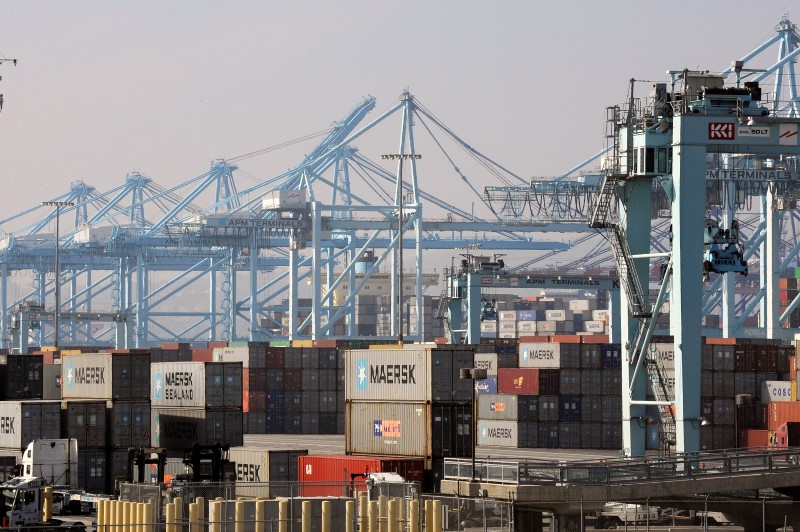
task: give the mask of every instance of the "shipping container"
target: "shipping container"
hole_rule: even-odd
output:
[[[561,369],[580,369],[581,365],[581,351],[580,336],[576,336],[574,337],[562,337],[567,338],[577,339],[577,342],[568,342],[560,344],[561,358]]]
[[[22,453],[0,448],[0,483],[5,481],[18,475],[16,469],[17,464],[21,464]]]
[[[602,366],[602,344],[581,344],[581,368],[585,370],[588,369],[600,369]]]
[[[162,408],[166,407],[219,408],[241,409],[243,402],[243,371],[242,364],[238,362],[226,363],[182,362],[152,364],[150,369],[152,388],[150,400],[153,407]]]
[[[353,495],[355,491],[364,492],[366,488],[366,475],[373,473],[397,473],[409,482],[423,482],[425,467],[425,459],[402,457],[350,456],[338,455],[306,455],[298,457],[298,478],[301,483],[301,496],[328,497],[332,496]]]
[[[150,412],[150,404],[146,401],[135,402],[123,401],[116,401],[111,404],[110,439],[112,447],[119,449],[126,449],[130,447],[150,447],[150,431],[151,427]]]
[[[56,400],[60,401],[62,399],[61,390],[61,364],[51,364],[53,365],[44,364],[42,372],[42,399],[47,400]]]
[[[478,420],[499,420],[518,421],[518,395],[482,395],[478,397]]]
[[[577,395],[581,393],[581,371],[577,369],[562,369],[560,372],[560,393],[562,394]]]
[[[513,420],[501,420],[479,419],[477,436],[478,434],[477,446],[486,446],[511,447],[515,448],[519,447],[519,434],[517,421]]]
[[[498,380],[496,376],[485,379],[475,381],[475,389],[476,395],[492,394],[496,394],[498,389]]]
[[[502,394],[531,395],[539,395],[539,370],[536,368],[500,368],[498,371],[498,392]]]
[[[181,451],[190,447],[195,443],[202,445],[225,444],[232,446],[243,446],[243,420],[241,411],[229,410],[214,410],[198,408],[155,408],[151,409],[151,442],[153,446],[166,448],[170,451]]]
[[[765,381],[762,382],[761,393],[761,400],[762,404],[779,401],[791,401],[791,385],[790,381]]]
[[[18,450],[23,451],[33,439],[57,439],[61,437],[60,423],[61,413],[61,406],[59,401],[1,401],[0,406],[0,448]]]
[[[539,393],[542,395],[558,395],[560,392],[560,369],[539,369]]]
[[[488,376],[496,376],[498,367],[497,364],[497,353],[474,353],[474,367],[480,369],[485,369]]]
[[[737,445],[738,448],[752,448],[759,449],[767,447],[769,444],[769,430],[763,429],[747,429],[743,430],[739,430]]]
[[[621,346],[618,344],[602,344],[601,351],[601,365],[603,369],[616,369],[621,368],[622,359],[621,352]]]
[[[561,344],[553,343],[519,343],[519,368],[559,368],[561,364]]]
[[[28,399],[41,399],[43,392],[43,355],[30,355],[0,354],[0,400],[18,401]]]
[[[232,447],[229,451],[229,460],[235,464],[236,480],[240,482],[257,482],[261,483],[274,482],[296,482],[298,478],[298,457],[308,455],[308,450],[255,448],[249,447]]]
[[[660,368],[674,369],[675,365],[675,346],[671,343],[657,343],[655,342],[650,344],[650,347],[648,351],[648,359],[658,364]]]
[[[66,430],[62,437],[77,439],[78,449],[90,449],[105,448],[107,444],[108,427],[107,418],[107,401],[62,401],[62,409],[66,414],[64,426]]]
[[[520,395],[518,398],[518,421],[532,422],[539,421],[539,396]]]
[[[550,421],[557,422],[559,419],[559,406],[558,402],[559,396],[551,395],[544,396],[543,395],[538,397],[538,412],[540,421]]]
[[[66,400],[147,400],[150,394],[150,355],[141,353],[82,353],[84,354],[63,354],[61,368],[62,398]]]
[[[218,347],[213,349],[213,362],[238,362],[242,363],[243,368],[261,368],[266,367],[266,348],[260,347],[237,346],[235,347]]]
[[[800,422],[800,402],[772,402],[764,406],[765,414],[765,421],[769,430],[776,431],[782,425],[788,422]]]
[[[78,485],[73,487],[90,493],[101,494],[105,494],[110,493],[109,484],[108,454],[106,450],[95,450],[81,449],[79,443],[78,458]]]

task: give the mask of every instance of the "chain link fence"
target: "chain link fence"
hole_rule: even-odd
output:
[[[424,494],[422,500],[437,500],[442,502],[442,532],[458,531],[471,532],[476,531],[497,532],[514,530],[513,503],[487,498],[469,498],[439,494]]]

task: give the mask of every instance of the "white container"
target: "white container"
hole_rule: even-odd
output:
[[[493,333],[497,333],[497,322],[493,320],[488,320],[490,321],[485,321],[481,322],[480,327],[481,332]]]
[[[761,391],[761,403],[766,404],[772,402],[786,402],[791,401],[791,381],[763,381]]]
[[[516,421],[486,420],[480,420],[478,423],[477,445],[482,446],[518,447],[519,436],[518,435],[518,425]]]
[[[517,338],[517,333],[515,332],[503,332],[499,333],[499,338],[506,339],[510,339]]]
[[[567,304],[570,311],[577,312],[590,311],[590,304],[589,300],[572,300]]]
[[[602,309],[600,310],[593,310],[592,313],[592,320],[599,321],[607,321],[609,316],[609,311],[606,309]]]
[[[288,209],[296,209],[305,207],[306,201],[306,194],[305,190],[274,190],[266,194],[262,199],[262,210]]]
[[[545,310],[545,321],[566,321],[566,311],[562,309],[555,310]]]
[[[513,321],[517,320],[517,310],[504,310],[498,312],[498,317],[500,321],[508,320]]]
[[[501,333],[506,332],[517,332],[517,324],[516,320],[499,320],[499,329]]]
[[[56,439],[61,437],[60,424],[61,406],[59,401],[49,401],[32,400],[28,401],[0,401],[0,448],[12,449],[20,451],[25,449],[32,440],[39,439]]]
[[[497,353],[475,353],[474,358],[474,367],[480,369],[485,369],[487,372],[487,376],[497,376]]]
[[[674,369],[675,348],[673,343],[651,343],[648,352],[648,358],[655,361],[661,368]]]
[[[517,321],[517,329],[518,333],[524,333],[532,335],[537,332],[537,322],[535,321],[525,320],[527,321]]]
[[[559,368],[561,363],[560,360],[560,343],[530,343],[524,342],[519,344],[519,368]]]
[[[592,320],[584,322],[584,331],[595,334],[603,334],[605,330],[605,323],[602,321],[597,321]]]
[[[150,399],[152,407],[233,408],[242,408],[243,376],[242,364],[238,362],[225,363],[203,362],[164,362],[151,364],[151,388]]]

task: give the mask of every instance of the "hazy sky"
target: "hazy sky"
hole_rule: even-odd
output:
[[[71,182],[80,179],[104,191],[120,184],[128,172],[138,170],[168,188],[206,171],[212,158],[237,156],[327,128],[367,95],[378,97],[376,113],[392,106],[405,87],[472,146],[525,177],[555,175],[603,148],[604,107],[624,101],[629,78],[665,82],[667,69],[698,68],[719,71],[766,39],[794,1],[629,1],[583,2],[409,0],[404,2],[364,1],[83,1],[5,0],[0,18],[0,54],[20,62],[0,66],[5,103],[0,118],[0,170],[5,185],[2,218],[67,191]],[[277,153],[241,162],[245,185],[277,174],[299,161],[302,150],[287,157]],[[471,198],[455,188],[451,201],[468,210]],[[648,82],[636,88],[645,97]],[[788,16],[800,20],[800,9]]]

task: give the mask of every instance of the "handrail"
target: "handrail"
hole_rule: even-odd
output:
[[[764,472],[795,470],[800,471],[800,448],[782,449],[771,449],[716,451],[697,453],[688,453],[667,457],[632,459],[614,459],[590,461],[509,460],[479,459],[475,460],[475,475],[473,476],[472,459],[446,458],[444,465],[444,479],[467,480],[477,479],[482,482],[525,485],[604,484],[627,484],[722,475],[750,474]]]

